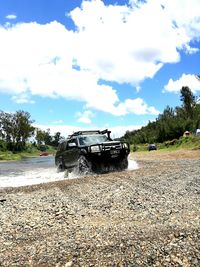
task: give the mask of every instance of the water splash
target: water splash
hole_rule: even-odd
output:
[[[48,165],[42,168],[36,168],[36,166],[31,165],[31,168],[34,168],[34,170],[19,167],[20,171],[16,170],[16,166],[14,165],[13,169],[9,168],[9,172],[8,174],[8,170],[4,169],[3,172],[1,169],[0,176],[0,188],[11,187],[15,187],[45,183],[62,180],[69,179],[76,179],[80,177],[77,173],[72,172],[70,173],[64,172],[60,172],[58,173],[55,167],[51,165],[51,167],[49,166]],[[128,159],[129,163],[128,170],[134,170],[139,168],[137,162],[131,159]],[[10,164],[9,167],[11,167]]]
[[[28,171],[22,173],[17,175],[1,176],[0,179],[0,187],[16,187],[28,185],[32,185],[36,184],[45,183],[49,182],[62,180],[65,179],[65,173],[58,173],[55,168],[50,168],[48,169],[40,169]]]
[[[135,160],[129,159],[128,162],[128,170],[134,170],[139,168],[138,164]]]

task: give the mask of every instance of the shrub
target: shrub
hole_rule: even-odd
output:
[[[4,140],[0,140],[0,151],[4,152],[7,151],[7,145],[5,141]]]

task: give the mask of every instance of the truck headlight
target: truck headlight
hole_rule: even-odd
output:
[[[126,143],[124,143],[123,146],[125,149],[128,149],[128,144]]]
[[[91,152],[100,152],[101,150],[100,151],[100,146],[98,145],[94,145],[96,146],[91,146]]]

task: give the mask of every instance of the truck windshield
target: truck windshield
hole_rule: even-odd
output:
[[[86,145],[99,144],[104,142],[109,141],[108,137],[104,135],[85,135],[87,136],[83,136],[79,137],[79,144],[82,145]]]

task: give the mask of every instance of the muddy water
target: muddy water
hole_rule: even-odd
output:
[[[37,184],[66,179],[78,178],[72,172],[67,178],[64,172],[58,173],[56,169],[53,156],[48,156],[46,157],[41,157],[25,159],[20,161],[4,162],[0,162],[0,188],[5,187],[15,187],[29,185]],[[133,160],[129,160],[129,170],[137,169],[138,167],[137,163]]]

